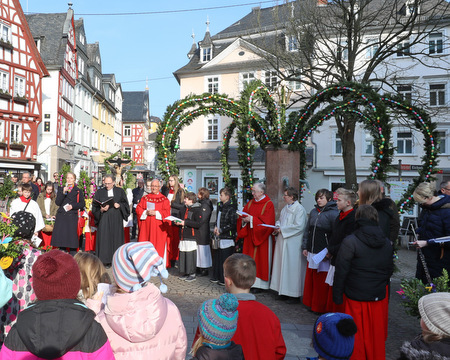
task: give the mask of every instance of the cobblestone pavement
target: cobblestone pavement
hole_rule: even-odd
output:
[[[257,300],[271,308],[281,321],[283,335],[287,346],[287,354],[286,359],[304,359],[317,356],[311,346],[311,337],[313,325],[317,317],[301,304],[288,304],[283,301],[277,300],[277,295],[272,291],[268,291],[256,295]],[[398,259],[396,263],[399,271],[394,274],[391,281],[391,294],[389,310],[389,331],[386,346],[386,359],[393,360],[399,356],[398,351],[403,341],[413,339],[420,331],[419,320],[407,315],[401,305],[401,298],[395,291],[399,290],[400,280],[404,278],[410,278],[414,276],[416,263],[416,255],[415,250],[399,249],[398,254]],[[179,308],[187,331],[189,347],[192,342],[197,324],[197,311],[202,302],[208,299],[217,298],[224,292],[224,287],[209,282],[209,277],[198,277],[196,281],[189,283],[178,279],[178,269],[169,269],[170,276],[165,282],[169,289],[165,296],[173,301]],[[186,359],[191,358],[188,354]],[[157,283],[158,279],[153,281]]]

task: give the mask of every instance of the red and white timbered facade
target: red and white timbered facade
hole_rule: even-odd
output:
[[[0,171],[7,170],[32,169],[37,157],[37,127],[42,119],[42,77],[49,75],[40,56],[20,5],[19,0],[0,0],[0,159]],[[28,167],[23,167],[23,163],[28,163]]]
[[[123,152],[130,156],[136,163],[137,166],[145,164],[144,159],[144,150],[146,143],[146,136],[148,135],[148,131],[144,123],[124,123],[122,131],[122,142]]]

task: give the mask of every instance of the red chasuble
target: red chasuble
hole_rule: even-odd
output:
[[[138,240],[139,242],[150,241],[154,246],[159,255],[163,258],[165,249],[168,239],[168,229],[171,223],[164,219],[170,215],[171,208],[169,200],[164,195],[160,194],[148,194],[142,197],[136,208],[136,212],[138,217],[138,223],[139,229]],[[146,220],[140,220],[141,216],[147,209],[147,203],[155,203],[155,210],[161,214],[162,220],[157,220],[155,216],[149,216],[148,214]],[[168,255],[166,260],[166,266],[168,266]]]
[[[269,237],[274,229],[258,225],[262,224],[273,225],[275,224],[275,213],[274,206],[267,194],[263,199],[257,202],[254,200],[249,201],[244,208],[243,211],[253,216],[253,228],[250,228],[250,223],[241,228],[242,224],[242,217],[239,217],[237,224],[238,234],[238,238],[244,238],[243,249],[243,253],[250,256],[255,260],[257,273],[256,276],[262,280],[267,281],[269,280]]]

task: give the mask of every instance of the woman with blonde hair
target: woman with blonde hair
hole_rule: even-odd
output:
[[[176,175],[171,175],[168,181],[168,185],[161,189],[161,193],[166,196],[169,200],[171,205],[171,215],[179,218],[183,215],[182,211],[184,210],[184,202],[185,192]],[[171,262],[172,266],[174,266],[176,260],[178,260],[179,251],[178,247],[180,240],[180,228],[172,223],[168,231],[169,236],[168,249],[168,257]]]
[[[92,254],[85,252],[78,252],[74,257],[79,267],[81,276],[81,283],[80,290],[85,301],[86,300],[93,297],[93,295],[97,293],[99,283],[105,283],[110,284],[110,279],[105,267],[98,257]]]
[[[434,185],[427,183],[422,183],[418,185],[413,194],[414,200],[420,204],[421,212],[418,219],[419,226],[416,230],[420,240],[415,243],[422,248],[422,252],[424,256],[427,269],[425,269],[418,255],[418,260],[416,270],[416,277],[426,284],[430,281],[426,274],[427,270],[432,280],[442,275],[442,270],[445,269],[450,272],[450,242],[438,243],[434,243],[431,239],[439,238],[450,235],[450,196],[446,195],[434,195],[435,189]]]

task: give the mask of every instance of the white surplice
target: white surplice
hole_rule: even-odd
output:
[[[287,205],[282,209],[279,220],[280,232],[277,237],[274,254],[272,276],[270,285],[270,289],[277,291],[279,294],[292,297],[298,297],[302,296],[306,267],[306,260],[302,253],[301,247],[303,236],[307,223],[307,214],[303,206],[297,200],[291,205]]]

